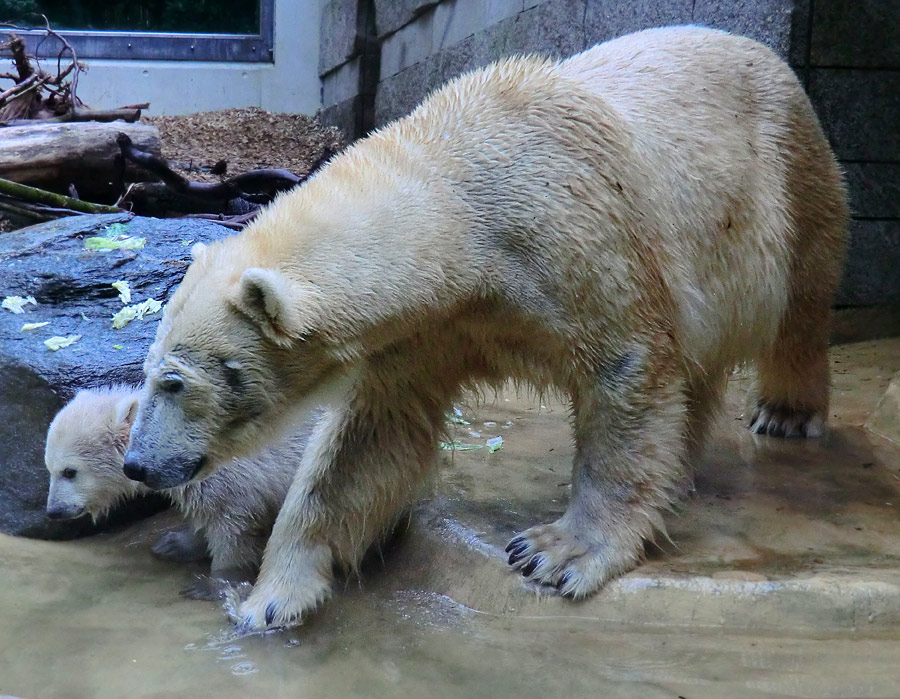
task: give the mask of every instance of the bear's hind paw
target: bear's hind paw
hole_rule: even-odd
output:
[[[752,413],[748,428],[753,434],[765,435],[781,438],[818,438],[824,434],[825,426],[824,421],[818,414],[783,406],[773,405],[766,402],[760,402]]]

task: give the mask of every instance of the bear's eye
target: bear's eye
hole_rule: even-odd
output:
[[[62,472],[62,477],[66,479],[71,480],[75,478],[77,473],[76,469],[70,468],[65,468]]]
[[[184,382],[181,376],[176,373],[170,373],[163,376],[158,383],[159,389],[165,393],[176,394],[180,392],[184,389]]]

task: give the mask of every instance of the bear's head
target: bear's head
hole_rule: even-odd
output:
[[[45,451],[45,464],[51,476],[46,507],[47,516],[56,519],[67,519],[89,514],[95,521],[120,501],[135,494],[140,486],[126,477],[122,468],[130,431],[137,409],[137,393],[129,387],[116,386],[107,388],[80,391],[56,416],[49,427]]]
[[[194,261],[167,306],[144,365],[145,381],[124,467],[126,475],[154,489],[168,488],[211,475],[220,463],[228,463],[233,457],[249,454],[290,427],[307,407],[300,400],[340,373],[340,363],[333,353],[322,351],[324,343],[312,320],[317,294],[312,286],[298,283],[278,269],[245,266],[236,236],[206,247],[198,244],[192,252]]]

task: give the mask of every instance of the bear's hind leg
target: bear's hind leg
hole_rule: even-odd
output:
[[[788,304],[774,341],[757,358],[757,383],[749,398],[750,429],[753,433],[786,438],[801,437],[814,438],[823,435],[828,414],[830,383],[830,370],[828,354],[832,296],[838,281],[843,248],[840,230],[819,231],[817,255],[808,250],[798,253]]]
[[[555,588],[563,595],[580,598],[590,594],[612,578],[633,568],[642,556],[644,540],[652,539],[656,530],[664,529],[660,513],[685,485],[684,457],[686,450],[687,411],[684,383],[672,358],[664,351],[646,359],[648,366],[635,367],[630,377],[613,387],[601,379],[596,385],[577,387],[572,395],[575,427],[576,451],[570,504],[561,518],[550,524],[535,526],[517,535],[508,545],[509,563],[530,581]]]
[[[755,433],[778,437],[817,437],[823,434],[829,406],[830,374],[828,351],[832,298],[840,279],[845,248],[848,213],[842,177],[827,143],[818,126],[806,100],[802,98],[800,107],[794,114],[796,132],[792,142],[803,145],[790,149],[786,188],[790,198],[788,210],[791,219],[787,236],[792,254],[787,305],[773,342],[757,357],[758,383],[749,400],[750,430]]]
[[[796,313],[787,316],[775,345],[757,360],[758,376],[756,390],[751,393],[749,429],[755,434],[789,438],[801,437],[814,438],[823,434],[827,417],[830,380],[827,347],[827,315],[816,313],[817,328]]]

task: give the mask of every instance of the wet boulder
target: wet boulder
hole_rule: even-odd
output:
[[[193,242],[212,242],[229,234],[230,230],[209,221],[190,219],[152,219],[123,214],[75,216],[0,235],[0,299],[7,300],[0,312],[0,532],[42,538],[69,538],[94,532],[97,528],[86,518],[68,522],[51,521],[43,514],[49,478],[42,462],[46,431],[55,413],[81,388],[117,382],[136,384],[142,379],[142,365],[162,313],[154,302],[165,303],[186,272]],[[159,497],[137,503],[120,518],[159,508]],[[124,314],[135,316],[120,328],[113,328],[112,316],[127,307],[145,304]],[[129,283],[130,301],[123,293],[122,281]]]

